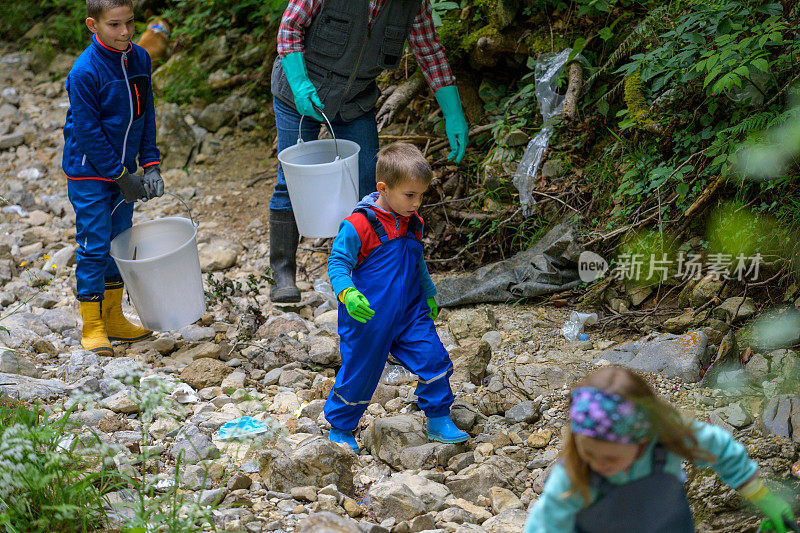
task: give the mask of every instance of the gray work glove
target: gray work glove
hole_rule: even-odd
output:
[[[123,172],[115,181],[119,187],[124,199],[128,204],[144,197],[146,193],[142,181],[142,177],[137,174],[132,174],[127,171],[125,168]]]
[[[145,195],[141,198],[144,202],[155,197],[161,197],[164,193],[164,183],[160,171],[160,165],[152,165],[144,168],[144,176],[142,182],[145,191]]]

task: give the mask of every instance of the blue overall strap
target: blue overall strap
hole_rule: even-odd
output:
[[[359,207],[353,212],[362,214],[370,224],[381,242],[384,243],[389,239],[385,229],[375,213],[371,208]]]

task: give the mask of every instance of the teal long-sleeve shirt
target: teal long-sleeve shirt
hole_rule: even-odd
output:
[[[583,509],[583,498],[579,491],[566,496],[572,489],[571,482],[563,465],[559,463],[553,469],[545,484],[542,494],[532,507],[523,533],[569,533],[574,531],[577,514]],[[733,438],[731,434],[719,427],[695,421],[692,426],[700,448],[712,454],[717,460],[710,462],[696,462],[698,467],[711,467],[725,483],[734,488],[738,488],[757,472],[757,464],[750,459],[744,446]],[[652,470],[652,455],[657,440],[653,439],[639,458],[628,469],[606,479],[615,485],[622,485],[648,476]],[[682,457],[668,451],[665,470],[683,480]],[[590,489],[591,502],[595,500],[597,495],[595,490]]]

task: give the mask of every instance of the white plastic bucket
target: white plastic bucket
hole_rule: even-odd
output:
[[[348,140],[326,139],[305,142],[298,136],[297,144],[284,149],[277,156],[282,167],[299,233],[305,237],[320,238],[334,237],[337,233],[340,222],[351,213],[358,201],[358,155],[361,147],[356,143]],[[334,130],[327,123],[332,135]]]
[[[205,313],[206,307],[196,238],[198,226],[191,220],[180,217],[166,217],[135,225],[114,238],[111,243],[110,255],[116,263],[132,302],[144,327],[158,331],[179,329],[196,321]]]

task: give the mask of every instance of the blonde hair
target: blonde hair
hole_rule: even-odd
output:
[[[394,187],[405,181],[409,180],[429,185],[433,178],[433,174],[430,165],[420,150],[414,145],[401,142],[395,142],[381,149],[378,154],[376,168],[376,181],[385,183],[390,188]]]
[[[591,387],[609,393],[615,394],[638,405],[646,410],[654,429],[655,437],[670,451],[690,461],[704,461],[711,462],[715,460],[711,454],[700,448],[689,421],[684,420],[676,409],[658,396],[649,384],[638,374],[624,367],[611,365],[593,372],[576,384],[574,388],[583,387]],[[572,487],[565,497],[579,491],[583,497],[585,506],[590,503],[590,494],[589,490],[591,473],[588,464],[579,456],[574,435],[568,428],[561,457]]]

